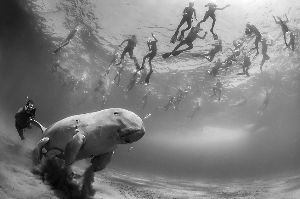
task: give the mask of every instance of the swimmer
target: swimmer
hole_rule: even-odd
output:
[[[193,43],[197,38],[204,39],[206,38],[207,33],[206,31],[203,37],[202,35],[202,37],[198,35],[199,31],[201,31],[200,25],[199,23],[196,27],[192,27],[189,33],[186,38],[179,43],[174,49],[172,52],[166,53],[161,56],[164,58],[166,58],[170,56],[171,55],[176,56],[185,51],[190,50],[193,48]],[[176,50],[179,49],[182,45],[187,45],[188,47],[182,50]]]
[[[221,99],[222,89],[222,84],[220,80],[221,79],[217,79],[217,81],[215,85],[214,87],[213,85],[213,95],[210,96],[212,97],[216,96],[218,97],[218,101],[222,100]]]
[[[148,97],[152,94],[151,91],[148,91],[142,98],[142,110],[144,110],[146,106],[148,101]]]
[[[80,29],[80,26],[76,26],[68,35],[66,39],[60,44],[58,48],[53,51],[54,54],[58,53],[62,48],[69,44],[72,39],[73,39],[76,34]]]
[[[192,2],[189,2],[189,6],[184,8],[183,12],[183,16],[171,40],[171,43],[175,43],[177,36],[182,25],[186,22],[188,26],[180,32],[182,33],[178,39],[180,42],[184,37],[184,32],[190,29],[192,25],[192,19],[194,14],[194,17],[197,21],[196,12],[194,8],[194,2],[190,1]]]
[[[289,31],[289,29],[287,25],[288,21],[289,23],[289,18],[288,20],[287,15],[285,15],[286,20],[282,20],[282,18],[281,17],[277,17],[278,20],[277,21],[274,15],[273,18],[276,24],[279,24],[281,26],[284,38],[285,45],[288,47],[287,38],[286,40],[286,35]]]
[[[147,84],[149,83],[151,74],[153,73],[152,64],[151,62],[154,57],[156,56],[157,52],[157,43],[158,41],[153,33],[152,32],[152,36],[154,40],[150,41],[147,42],[148,47],[150,52],[145,56],[144,56],[142,64],[142,68],[141,66],[140,70],[144,69],[145,60],[148,58],[149,58],[148,63],[149,61],[150,70],[145,79],[145,83]]]
[[[213,34],[214,38],[216,34],[214,32],[214,28],[216,20],[215,11],[218,10],[223,10],[231,5],[229,4],[227,5],[222,8],[218,8],[216,4],[212,3],[209,3],[204,6],[207,7],[208,7],[208,11],[206,11],[204,18],[197,24],[199,24],[206,21],[209,17],[213,20],[211,30],[210,28],[210,32]]]
[[[198,98],[194,101],[193,110],[187,117],[191,119],[193,119],[197,113],[201,110],[202,106],[202,99],[200,98]]]
[[[272,88],[271,90],[267,90],[266,88],[265,92],[265,96],[264,100],[262,104],[258,109],[257,114],[260,116],[262,116],[264,112],[268,106],[270,99],[270,95],[272,91]]]
[[[293,52],[295,49],[295,36],[296,38],[295,32],[294,34],[291,30],[290,35],[290,40],[288,44],[288,46]]]
[[[137,70],[141,69],[140,68],[140,67],[136,58],[133,54],[133,51],[136,46],[137,42],[136,36],[135,35],[131,35],[133,36],[129,39],[124,40],[119,46],[120,47],[126,42],[127,42],[127,46],[124,49],[122,53],[120,58],[120,62],[115,65],[120,65],[123,61],[126,54],[127,53],[129,53],[130,59],[134,60],[135,65]]]
[[[262,73],[262,66],[264,65],[265,61],[270,59],[271,58],[267,55],[268,45],[267,40],[264,38],[263,37],[261,44],[262,42],[262,53],[263,57],[261,62],[260,65],[260,69]]]
[[[215,47],[208,52],[208,53],[202,55],[207,59],[207,60],[211,62],[211,60],[212,62],[214,58],[217,53],[222,51],[222,40],[218,39],[216,43],[210,45],[214,46]]]
[[[255,26],[250,24],[251,23],[247,23],[246,25],[245,34],[249,36],[251,36],[253,33],[256,37],[254,45],[255,43],[255,47],[250,50],[255,50],[256,48],[257,54],[256,52],[256,57],[259,53],[259,49],[258,45],[260,41],[261,42],[262,37],[260,32]]]
[[[209,72],[209,74],[214,77],[215,77],[219,74],[219,70],[222,66],[222,62],[220,58],[218,58],[218,59],[215,63],[215,64]]]
[[[238,75],[245,75],[250,76],[248,72],[249,68],[251,64],[251,61],[249,55],[245,52],[244,51],[244,55],[242,67],[243,72],[242,73],[238,73]]]

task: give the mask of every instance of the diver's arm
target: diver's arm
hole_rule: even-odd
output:
[[[124,43],[129,41],[129,39],[127,39],[123,41],[119,46],[122,46]]]
[[[276,24],[280,24],[279,23],[276,19],[274,15],[273,18]]]
[[[152,36],[156,42],[158,41],[154,34],[152,32]]]
[[[231,5],[229,4],[228,4],[222,8],[216,8],[216,10],[223,10]]]

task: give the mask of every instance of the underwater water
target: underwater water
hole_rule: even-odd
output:
[[[182,17],[182,11],[190,2],[179,0],[30,0],[26,1],[12,0],[0,2],[0,125],[1,146],[0,159],[0,198],[34,198],[54,198],[55,193],[31,174],[30,152],[40,138],[40,132],[34,128],[25,131],[26,141],[20,141],[14,126],[14,114],[25,102],[27,96],[33,99],[37,108],[37,120],[46,126],[71,115],[85,113],[115,107],[124,108],[134,112],[143,119],[146,132],[145,136],[136,143],[118,146],[112,160],[104,171],[98,172],[94,184],[96,191],[95,198],[299,198],[299,194],[300,110],[300,72],[300,3],[296,0],[223,0],[214,2],[221,7],[230,4],[228,8],[216,11],[216,22],[214,30],[222,42],[223,50],[217,54],[212,62],[198,55],[212,49],[215,42],[210,30],[212,21],[210,18],[201,24],[200,37],[207,31],[206,39],[197,39],[192,50],[164,59],[161,55],[171,51],[179,43],[173,44],[169,41]],[[138,42],[133,52],[139,63],[148,52],[147,42],[153,32],[157,39],[157,56],[152,60],[153,70],[149,85],[137,83],[132,78],[135,68],[134,62],[126,54],[119,87],[114,79],[119,67],[114,65],[106,77],[105,72],[116,54],[121,54],[124,47],[117,47],[122,41],[136,35]],[[243,51],[250,52],[251,64],[249,71],[250,76],[240,75],[243,52],[227,71],[220,70],[216,78],[208,73],[219,58],[224,61],[232,52],[233,42],[245,38]],[[266,61],[261,72],[260,67],[262,55],[254,56],[256,52],[250,50],[254,45],[254,39],[245,36],[245,27],[248,22],[255,25],[269,44],[268,51],[270,59]],[[274,22],[273,16],[284,17],[285,13],[289,19],[288,26],[296,35],[295,51],[286,48],[280,26]],[[188,89],[188,93],[179,105],[177,110],[164,108],[171,96],[175,96],[179,89]],[[77,25],[81,27],[69,44],[56,54],[51,53]],[[210,1],[195,1],[194,7],[197,13],[198,23],[202,19],[207,9],[205,5]],[[211,94],[218,78],[222,84],[222,93],[220,101]],[[270,92],[267,104],[263,106],[266,91]],[[79,170],[87,165],[84,161],[77,164]],[[195,108],[198,102],[202,105],[199,111]],[[138,74],[137,79],[143,79],[143,72]],[[145,68],[149,72],[149,66],[146,60]],[[259,43],[259,52],[263,49]]]

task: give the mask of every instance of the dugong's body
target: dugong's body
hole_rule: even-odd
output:
[[[142,119],[134,113],[125,109],[113,108],[96,112],[79,115],[75,115],[61,120],[48,127],[44,132],[44,136],[39,142],[34,152],[36,162],[39,162],[43,155],[50,156],[51,152],[56,156],[64,160],[66,165],[66,166],[71,165],[74,161],[88,158],[92,158],[91,162],[95,172],[104,168],[110,160],[114,150],[118,144],[125,144],[134,142],[140,139],[146,133],[143,124]],[[43,148],[46,152],[42,153]]]

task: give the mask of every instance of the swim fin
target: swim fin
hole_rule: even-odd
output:
[[[185,51],[183,50],[179,50],[172,53],[173,56],[176,56],[182,53],[183,52]]]
[[[165,59],[168,58],[172,53],[173,52],[168,52],[170,53],[165,53],[161,56]]]

